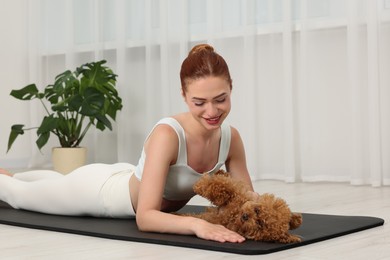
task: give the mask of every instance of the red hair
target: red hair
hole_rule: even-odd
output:
[[[215,52],[213,47],[207,44],[200,44],[193,47],[189,53],[187,57],[183,62],[181,67],[180,76],[183,93],[185,93],[187,89],[187,85],[194,80],[207,77],[209,76],[220,77],[226,80],[230,86],[230,89],[232,89],[232,80],[230,75],[228,66],[226,62],[222,56]]]

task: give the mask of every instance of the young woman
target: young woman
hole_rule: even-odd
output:
[[[180,73],[183,97],[189,111],[159,120],[146,139],[138,165],[134,166],[128,163],[106,164],[92,164],[81,167],[66,176],[52,171],[31,171],[12,175],[4,170],[0,170],[0,199],[8,203],[15,208],[31,210],[50,214],[107,216],[112,217],[135,217],[140,230],[147,232],[156,232],[182,234],[194,234],[200,238],[222,242],[241,242],[245,240],[242,236],[219,225],[215,225],[196,218],[171,214],[184,206],[194,195],[192,185],[204,174],[212,174],[224,165],[233,178],[246,182],[250,188],[250,192],[254,192],[247,169],[243,143],[237,130],[223,123],[231,108],[231,100],[232,82],[226,61],[209,45],[203,44],[194,47],[182,64]]]

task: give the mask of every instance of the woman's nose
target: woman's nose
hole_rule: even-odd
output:
[[[218,109],[216,105],[211,103],[209,103],[206,107],[206,112],[209,117],[212,117],[217,116],[218,112]]]

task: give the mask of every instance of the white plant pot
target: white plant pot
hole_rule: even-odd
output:
[[[87,148],[83,147],[68,148],[66,147],[54,147],[52,150],[52,158],[53,166],[54,170],[63,174],[66,174],[81,166],[85,165],[87,158]]]

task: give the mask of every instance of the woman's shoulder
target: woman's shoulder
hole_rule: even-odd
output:
[[[175,129],[169,124],[163,123],[158,123],[153,129],[150,135],[149,139],[153,137],[162,138],[173,138],[177,136]]]
[[[231,147],[235,147],[235,145],[240,144],[242,143],[242,139],[240,133],[238,129],[230,125],[229,128],[230,126],[231,138]]]
[[[238,136],[240,136],[240,134],[236,127],[235,127],[231,125],[229,125],[232,136],[233,138],[233,135],[237,137]]]
[[[174,129],[170,126],[166,124],[157,124],[154,128],[150,134],[144,145],[144,149],[146,153],[157,153],[159,157],[168,157],[173,160],[176,158],[179,144],[179,140],[178,139],[177,134]]]

